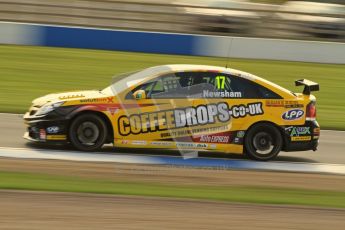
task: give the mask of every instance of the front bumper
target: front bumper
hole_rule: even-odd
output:
[[[320,133],[320,127],[317,121],[306,121],[305,125],[299,126],[295,126],[285,127],[284,134],[285,132],[284,139],[284,144],[283,151],[289,152],[292,151],[304,151],[311,150],[316,151],[318,146]],[[306,131],[307,128],[310,131],[302,134],[298,133],[295,128]]]
[[[24,114],[24,121],[27,127],[23,137],[29,141],[38,142],[64,143],[68,142],[67,136],[68,132],[69,119],[66,119],[66,117],[51,116],[51,115],[37,117],[33,116],[28,113]]]

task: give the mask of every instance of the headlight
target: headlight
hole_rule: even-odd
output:
[[[43,106],[37,111],[35,115],[37,116],[44,115],[54,110],[56,110],[54,109],[62,105],[65,102],[56,102],[58,103],[48,104]]]

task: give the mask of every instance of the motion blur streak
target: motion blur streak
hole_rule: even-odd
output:
[[[0,0],[0,45],[0,81],[0,108],[2,112],[24,112],[33,98],[57,91],[70,91],[72,87],[89,88],[99,87],[110,80],[110,75],[147,67],[156,64],[178,63],[226,65],[226,58],[209,58],[148,54],[155,53],[262,59],[239,60],[229,59],[227,65],[262,74],[288,87],[288,81],[294,78],[310,77],[320,83],[322,90],[318,96],[318,114],[321,127],[345,130],[343,93],[344,88],[345,22],[345,0],[309,0],[301,1],[279,0],[77,0]],[[239,156],[200,152],[197,159],[183,159],[170,151],[124,150],[107,146],[97,153],[78,152],[65,147],[28,144],[22,138],[25,128],[21,115],[0,114],[0,229],[25,229],[29,230],[64,229],[147,229],[151,230],[166,229],[239,229],[274,230],[278,229],[343,230],[345,225],[345,132],[321,130],[319,151],[281,153],[276,162],[254,162]],[[275,60],[301,61],[297,62],[283,62]],[[116,52],[108,50],[120,50],[128,52]]]
[[[169,32],[203,34],[230,35],[245,37],[262,37],[319,40],[336,41],[344,41],[345,37],[345,9],[343,0],[324,0],[304,1],[266,0],[262,1],[236,0],[223,1],[219,0],[211,0],[203,1],[187,0],[165,1],[161,0],[111,1],[100,1],[84,0],[80,1],[28,0],[16,0],[10,1],[0,0],[0,21],[8,21],[81,26],[118,29],[143,30]],[[256,2],[267,2],[262,4]]]
[[[96,28],[87,28],[45,25],[27,24],[0,22],[0,30],[4,32],[4,36],[0,36],[0,43],[11,44],[77,48],[125,51],[170,54],[240,58],[259,59],[282,60],[324,63],[345,64],[345,47],[344,43],[318,41],[306,41],[282,39],[254,38],[233,37],[227,36],[201,35],[182,34],[170,33],[157,33],[137,31],[107,30]],[[229,47],[227,50],[223,47]],[[83,39],[88,36],[87,40]],[[324,50],[328,50],[325,54]]]
[[[86,153],[63,151],[22,149],[0,148],[0,156],[5,157],[29,159],[46,159],[65,160],[76,161],[99,162],[106,162],[140,164],[155,164],[166,165],[213,168],[218,169],[220,168],[225,169],[242,169],[259,170],[282,171],[317,173],[332,173],[345,175],[345,165],[320,164],[302,163],[263,162],[259,162],[244,160],[215,159],[211,158],[202,158],[184,159],[180,157],[164,156],[159,156],[145,155],[147,156],[117,154],[117,155],[94,153]]]
[[[34,192],[10,191],[1,191],[0,196],[2,228],[7,229],[33,229],[37,230],[50,229],[111,229],[148,229],[152,230],[165,229],[217,229],[222,230],[229,229],[229,225],[233,229],[251,229],[254,225],[256,230],[299,229],[303,225],[303,229],[320,230],[329,228],[333,230],[342,230],[344,222],[343,217],[345,211],[340,209],[332,209],[283,206],[232,204],[227,203],[203,201],[154,198],[82,194]]]

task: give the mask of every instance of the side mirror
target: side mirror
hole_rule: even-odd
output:
[[[133,93],[133,97],[137,100],[146,99],[146,92],[143,90],[138,90]]]

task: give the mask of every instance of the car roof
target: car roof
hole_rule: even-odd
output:
[[[176,72],[197,71],[211,71],[228,73],[234,75],[240,75],[243,77],[247,77],[253,79],[253,78],[257,78],[255,75],[242,71],[230,68],[220,67],[218,66],[204,65],[184,64],[172,64],[168,65],[163,65],[147,68],[154,72],[160,73],[161,72],[167,72],[165,71],[169,70],[172,72]]]

